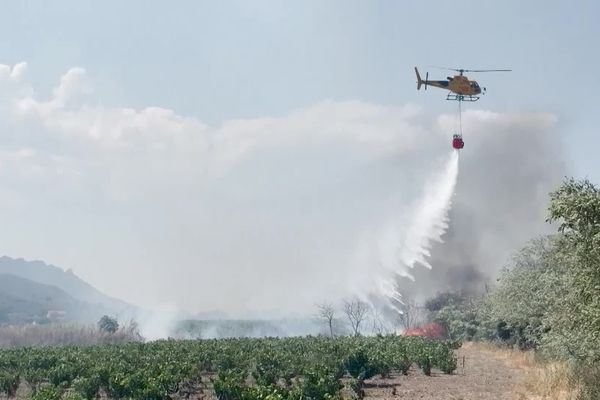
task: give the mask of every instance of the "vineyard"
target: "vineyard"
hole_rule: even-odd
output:
[[[252,399],[279,400],[362,398],[364,381],[377,375],[387,376],[392,373],[406,373],[411,366],[417,367],[429,376],[433,367],[450,374],[457,368],[453,350],[456,346],[452,343],[431,340],[420,337],[379,336],[375,337],[349,337],[327,338],[323,337],[201,340],[190,341],[167,340],[145,343],[134,343],[86,347],[49,347],[8,349],[0,350],[0,397],[15,398],[19,386],[27,385],[31,399],[89,399],[98,397],[116,399],[171,399],[180,398],[197,399],[248,400]]]

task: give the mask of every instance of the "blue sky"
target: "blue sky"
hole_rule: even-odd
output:
[[[177,1],[70,1],[25,1],[5,3],[0,18],[0,64],[12,66],[20,62],[27,62],[26,85],[30,98],[42,103],[23,103],[20,112],[44,128],[19,123],[10,127],[38,143],[47,139],[34,132],[48,131],[57,134],[41,147],[62,146],[60,173],[72,166],[77,176],[83,158],[89,157],[84,169],[99,182],[83,189],[65,188],[77,210],[65,208],[65,199],[56,200],[52,224],[67,221],[64,234],[53,243],[44,243],[44,235],[30,237],[24,229],[16,239],[6,238],[8,255],[45,258],[56,264],[81,268],[83,275],[114,295],[123,295],[125,286],[112,289],[93,263],[81,267],[99,239],[112,244],[97,264],[118,258],[135,249],[135,259],[154,258],[144,246],[164,239],[148,238],[135,229],[157,230],[145,218],[161,211],[162,199],[150,204],[141,199],[154,191],[159,194],[166,189],[187,193],[185,187],[202,173],[180,174],[201,153],[187,154],[184,146],[170,155],[184,164],[147,164],[141,153],[103,153],[64,139],[86,123],[86,109],[75,117],[56,108],[50,100],[61,76],[76,66],[86,70],[69,75],[72,82],[90,82],[94,94],[76,89],[97,112],[111,116],[97,126],[110,126],[117,136],[106,135],[102,146],[113,146],[119,133],[145,126],[161,126],[161,132],[190,132],[208,127],[224,132],[225,142],[207,145],[222,149],[214,165],[230,162],[253,146],[227,133],[236,129],[236,121],[254,121],[243,129],[262,138],[252,124],[266,124],[270,128],[305,123],[295,112],[318,121],[321,115],[345,115],[355,112],[381,129],[368,130],[377,138],[365,139],[358,128],[353,137],[358,143],[399,146],[389,135],[397,124],[406,124],[424,135],[410,139],[447,146],[447,138],[434,133],[439,114],[455,112],[456,105],[445,101],[445,92],[434,89],[417,93],[413,65],[430,72],[430,79],[443,78],[450,73],[426,67],[436,65],[470,68],[513,68],[513,73],[472,74],[488,93],[468,110],[502,113],[550,113],[557,117],[556,129],[566,154],[567,173],[600,182],[599,135],[600,116],[596,101],[600,88],[600,54],[598,49],[600,4],[594,1],[343,1]],[[338,148],[330,160],[322,149],[315,156],[323,166],[342,165],[313,185],[326,185],[330,178],[344,180],[344,165],[352,165],[352,172],[366,174],[358,162]],[[66,230],[76,230],[89,225],[99,233],[81,238],[77,254],[55,250],[74,239]],[[217,203],[252,177],[238,170],[238,177],[218,187],[222,196],[205,201]],[[184,176],[178,187],[167,175],[160,186],[143,174],[145,167]],[[32,143],[13,135],[0,145],[22,157]],[[126,109],[140,111],[149,106],[171,111],[173,115],[152,111],[128,121]],[[189,255],[183,262],[193,260],[193,243],[183,249],[178,238],[169,250]],[[181,229],[188,215],[181,215],[181,221],[163,220],[159,229]],[[25,189],[51,187],[55,183],[41,179],[33,187],[15,189],[16,199]],[[123,236],[120,240],[111,234],[111,222],[119,226]],[[48,214],[48,206],[38,204],[31,215]],[[111,160],[132,160],[139,155],[139,164],[125,166]],[[273,165],[251,164],[263,176]],[[182,206],[200,219],[205,218],[189,203]],[[150,302],[150,296],[141,294],[130,297],[133,301]],[[301,136],[287,143],[294,149],[303,144]],[[39,161],[44,165],[55,162],[54,153]],[[116,165],[140,175],[124,176]],[[146,192],[134,194],[131,187],[140,184]],[[338,135],[337,126],[331,126],[331,140]],[[303,157],[294,151],[278,157]],[[107,177],[100,167],[115,168]],[[280,146],[275,135],[268,146]],[[385,192],[384,177],[376,189]],[[320,171],[310,169],[310,176],[317,177]],[[305,139],[313,143],[323,139],[316,137]],[[152,145],[165,146],[163,138]],[[260,204],[258,195],[247,196]],[[466,127],[467,153],[470,132]],[[413,118],[410,106],[419,111]]]
[[[358,99],[384,104],[416,103],[435,113],[449,108],[441,93],[416,93],[411,66],[437,65],[482,68],[513,68],[513,74],[478,74],[475,78],[488,88],[490,94],[475,106],[498,111],[547,111],[559,115],[575,174],[600,181],[600,165],[593,150],[599,147],[597,128],[600,122],[595,101],[600,88],[600,54],[595,50],[600,33],[600,5],[594,1],[505,1],[501,2],[461,1],[313,1],[291,2],[267,1],[179,1],[175,5],[157,1],[73,1],[51,2],[28,1],[7,3],[0,19],[0,53],[5,64],[28,61],[38,88],[49,89],[65,70],[75,65],[84,67],[100,86],[101,97],[107,104],[140,107],[158,105],[216,124],[226,119],[282,114],[324,99]],[[429,69],[432,77],[444,77],[446,72]]]

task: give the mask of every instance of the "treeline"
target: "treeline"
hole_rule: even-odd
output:
[[[143,340],[136,322],[132,320],[119,326],[117,320],[108,316],[104,316],[94,325],[83,325],[75,323],[35,324],[0,326],[0,348],[29,347],[75,345],[83,346],[134,342],[138,342]]]
[[[424,304],[429,311],[429,318],[445,327],[450,338],[468,340],[488,340],[525,349],[534,349],[538,357],[547,360],[557,360],[565,362],[580,386],[580,399],[600,399],[600,189],[588,181],[576,181],[571,179],[564,182],[557,190],[550,194],[548,221],[556,225],[558,233],[533,240],[514,256],[513,260],[502,272],[495,286],[487,289],[484,294],[442,293]]]

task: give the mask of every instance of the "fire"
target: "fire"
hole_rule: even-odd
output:
[[[421,336],[434,339],[442,339],[446,336],[446,332],[445,328],[441,325],[436,323],[427,323],[420,326],[406,329],[402,334],[406,336]]]

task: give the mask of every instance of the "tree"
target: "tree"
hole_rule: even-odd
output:
[[[382,335],[394,333],[395,331],[394,327],[390,321],[386,316],[382,310],[377,308],[373,307],[372,312],[372,328],[371,330],[373,334],[378,335]]]
[[[554,318],[552,335],[555,343],[567,349],[571,357],[597,365],[600,361],[600,190],[587,180],[579,181],[568,179],[554,192],[550,194],[551,201],[548,220],[552,222],[559,222],[559,230],[566,241],[566,248],[572,259],[567,272],[571,280],[571,289],[566,297],[560,301],[565,310]]]
[[[398,309],[403,312],[399,316],[399,320],[401,325],[405,330],[412,328],[416,326],[422,322],[422,317],[421,310],[415,300],[407,296],[403,296],[402,302],[398,304]]]
[[[370,308],[370,306],[365,302],[356,297],[344,301],[344,312],[346,315],[353,331],[357,337],[360,333],[360,326],[367,316]]]
[[[329,329],[331,337],[335,336],[333,330],[333,325],[335,318],[335,309],[333,305],[329,303],[324,303],[317,305],[318,309],[318,317],[326,323]]]
[[[134,319],[130,319],[128,323],[127,323],[123,326],[121,326],[121,329],[130,340],[135,341],[141,341],[145,340],[141,333],[139,325]],[[117,323],[117,325],[117,330],[119,327]]]
[[[117,320],[106,315],[103,315],[97,324],[99,329],[104,332],[108,333],[113,334],[119,329],[119,325]]]
[[[541,344],[545,334],[552,329],[554,315],[562,312],[564,299],[569,296],[570,286],[568,272],[572,263],[571,258],[564,248],[564,238],[558,234],[537,239],[531,241],[513,257],[509,267],[503,270],[496,288],[488,295],[479,311],[479,317],[490,322],[491,336],[506,340],[523,347],[537,346]]]
[[[443,327],[448,338],[453,340],[460,339],[465,339],[470,340],[475,336],[478,330],[479,322],[477,318],[477,308],[480,302],[470,294],[465,292],[442,292],[425,302],[425,308],[429,313],[428,317],[429,321],[440,325]]]

